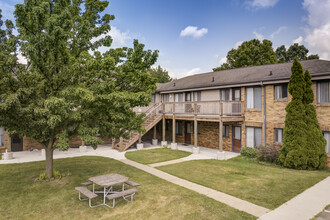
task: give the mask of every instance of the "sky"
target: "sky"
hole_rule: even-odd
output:
[[[283,45],[287,47],[295,43],[303,44],[309,49],[310,53],[319,54],[320,58],[330,60],[330,0],[109,0],[109,5],[105,12],[116,16],[111,23],[112,29],[108,34],[113,38],[112,48],[127,46],[132,47],[133,39],[137,39],[144,44],[146,49],[159,50],[159,57],[155,66],[159,65],[167,70],[173,78],[179,78],[194,74],[209,72],[215,67],[219,66],[226,61],[226,55],[228,51],[239,46],[242,42],[256,38],[260,40],[267,39],[273,41],[273,48]],[[23,3],[23,0],[0,0],[0,8],[2,9],[4,18],[13,19],[14,4]],[[102,52],[108,48],[100,48]]]

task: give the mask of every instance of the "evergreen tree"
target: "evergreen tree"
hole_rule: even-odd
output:
[[[305,75],[305,89],[303,99],[303,103],[305,106],[305,114],[306,112],[305,121],[307,126],[307,130],[306,135],[307,135],[306,144],[306,153],[308,154],[308,158],[307,165],[309,169],[319,169],[324,167],[327,159],[327,156],[325,150],[326,141],[319,126],[318,122],[315,108],[312,103],[314,99],[314,95],[311,86],[312,85],[311,76],[308,70],[306,70]]]
[[[305,107],[303,103],[303,100],[305,88],[305,83],[303,69],[297,58],[295,58],[291,70],[292,74],[289,83],[289,92],[292,96],[291,102],[287,105],[286,110],[287,114],[286,114],[284,131],[283,138],[283,145],[280,150],[279,159],[280,164],[286,167],[298,169],[307,169],[308,157],[306,150],[306,133],[307,128],[305,120]]]

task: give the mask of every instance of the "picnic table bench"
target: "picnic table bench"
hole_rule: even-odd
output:
[[[106,174],[100,176],[92,177],[86,182],[81,183],[82,186],[74,188],[79,192],[79,200],[89,200],[89,205],[91,208],[103,205],[113,208],[115,205],[115,199],[122,197],[124,200],[131,202],[133,201],[133,197],[138,190],[134,187],[141,185],[131,181],[129,181],[127,177],[122,176],[118,174]],[[103,203],[101,204],[92,206],[91,201],[94,197],[95,199],[98,195],[96,193],[103,193]],[[117,184],[123,184],[121,191],[114,191],[113,186]],[[94,184],[104,187],[102,191],[95,191]],[[106,203],[106,198],[113,201],[112,207]],[[125,190],[124,185],[126,184],[135,188]],[[92,192],[86,187],[93,185]],[[87,197],[86,199],[81,199],[81,193]],[[131,197],[129,201],[126,197]]]

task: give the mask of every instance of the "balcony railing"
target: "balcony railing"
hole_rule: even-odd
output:
[[[244,112],[244,105],[242,101],[201,101],[199,102],[171,102],[163,103],[163,110],[165,114],[175,114],[196,115],[201,115],[224,116],[242,116]]]

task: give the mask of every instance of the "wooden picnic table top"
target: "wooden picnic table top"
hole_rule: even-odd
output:
[[[93,177],[89,178],[89,180],[98,185],[104,187],[108,187],[117,184],[123,183],[127,181],[128,181],[128,177],[127,177],[117,174],[109,173],[111,174],[107,174]]]

